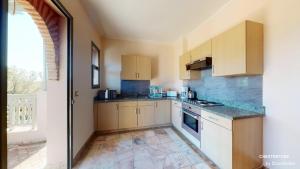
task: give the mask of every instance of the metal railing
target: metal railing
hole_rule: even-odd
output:
[[[10,94],[8,95],[7,110],[8,130],[12,130],[17,127],[26,127],[30,126],[34,128],[36,124],[36,119],[37,99],[36,95],[30,94]]]

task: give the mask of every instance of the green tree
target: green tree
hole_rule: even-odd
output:
[[[7,90],[8,94],[31,94],[36,92],[42,89],[43,82],[42,73],[38,72],[30,71],[31,72],[21,69],[19,69],[15,67],[9,67],[8,70],[8,84]]]

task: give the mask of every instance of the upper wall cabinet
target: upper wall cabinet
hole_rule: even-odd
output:
[[[225,32],[214,38],[213,37],[212,44],[213,70],[213,76],[224,76],[247,75],[256,75],[263,74],[263,26],[262,24],[249,21],[244,21],[244,22]]]
[[[122,67],[121,76],[122,80],[151,80],[151,59],[148,57],[141,56],[127,55],[122,55]]]
[[[181,81],[182,80],[190,80],[199,79],[200,77],[200,73],[201,72],[197,71],[186,70],[186,65],[190,63],[191,63],[191,57],[189,52],[181,56],[180,57],[179,63],[180,71],[179,73]]]
[[[201,59],[207,57],[211,57],[212,55],[212,51],[211,42],[213,41],[209,40],[199,46],[192,50],[191,51],[191,62],[193,62]]]

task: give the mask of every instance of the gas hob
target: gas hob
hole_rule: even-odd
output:
[[[205,100],[200,100],[194,99],[196,100],[186,100],[183,102],[187,103],[202,107],[207,107],[220,106],[224,106],[223,104],[215,102],[213,102]]]

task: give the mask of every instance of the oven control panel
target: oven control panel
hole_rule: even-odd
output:
[[[182,105],[182,109],[187,110],[196,114],[201,115],[201,108],[197,106],[190,104],[187,103],[183,103]]]

